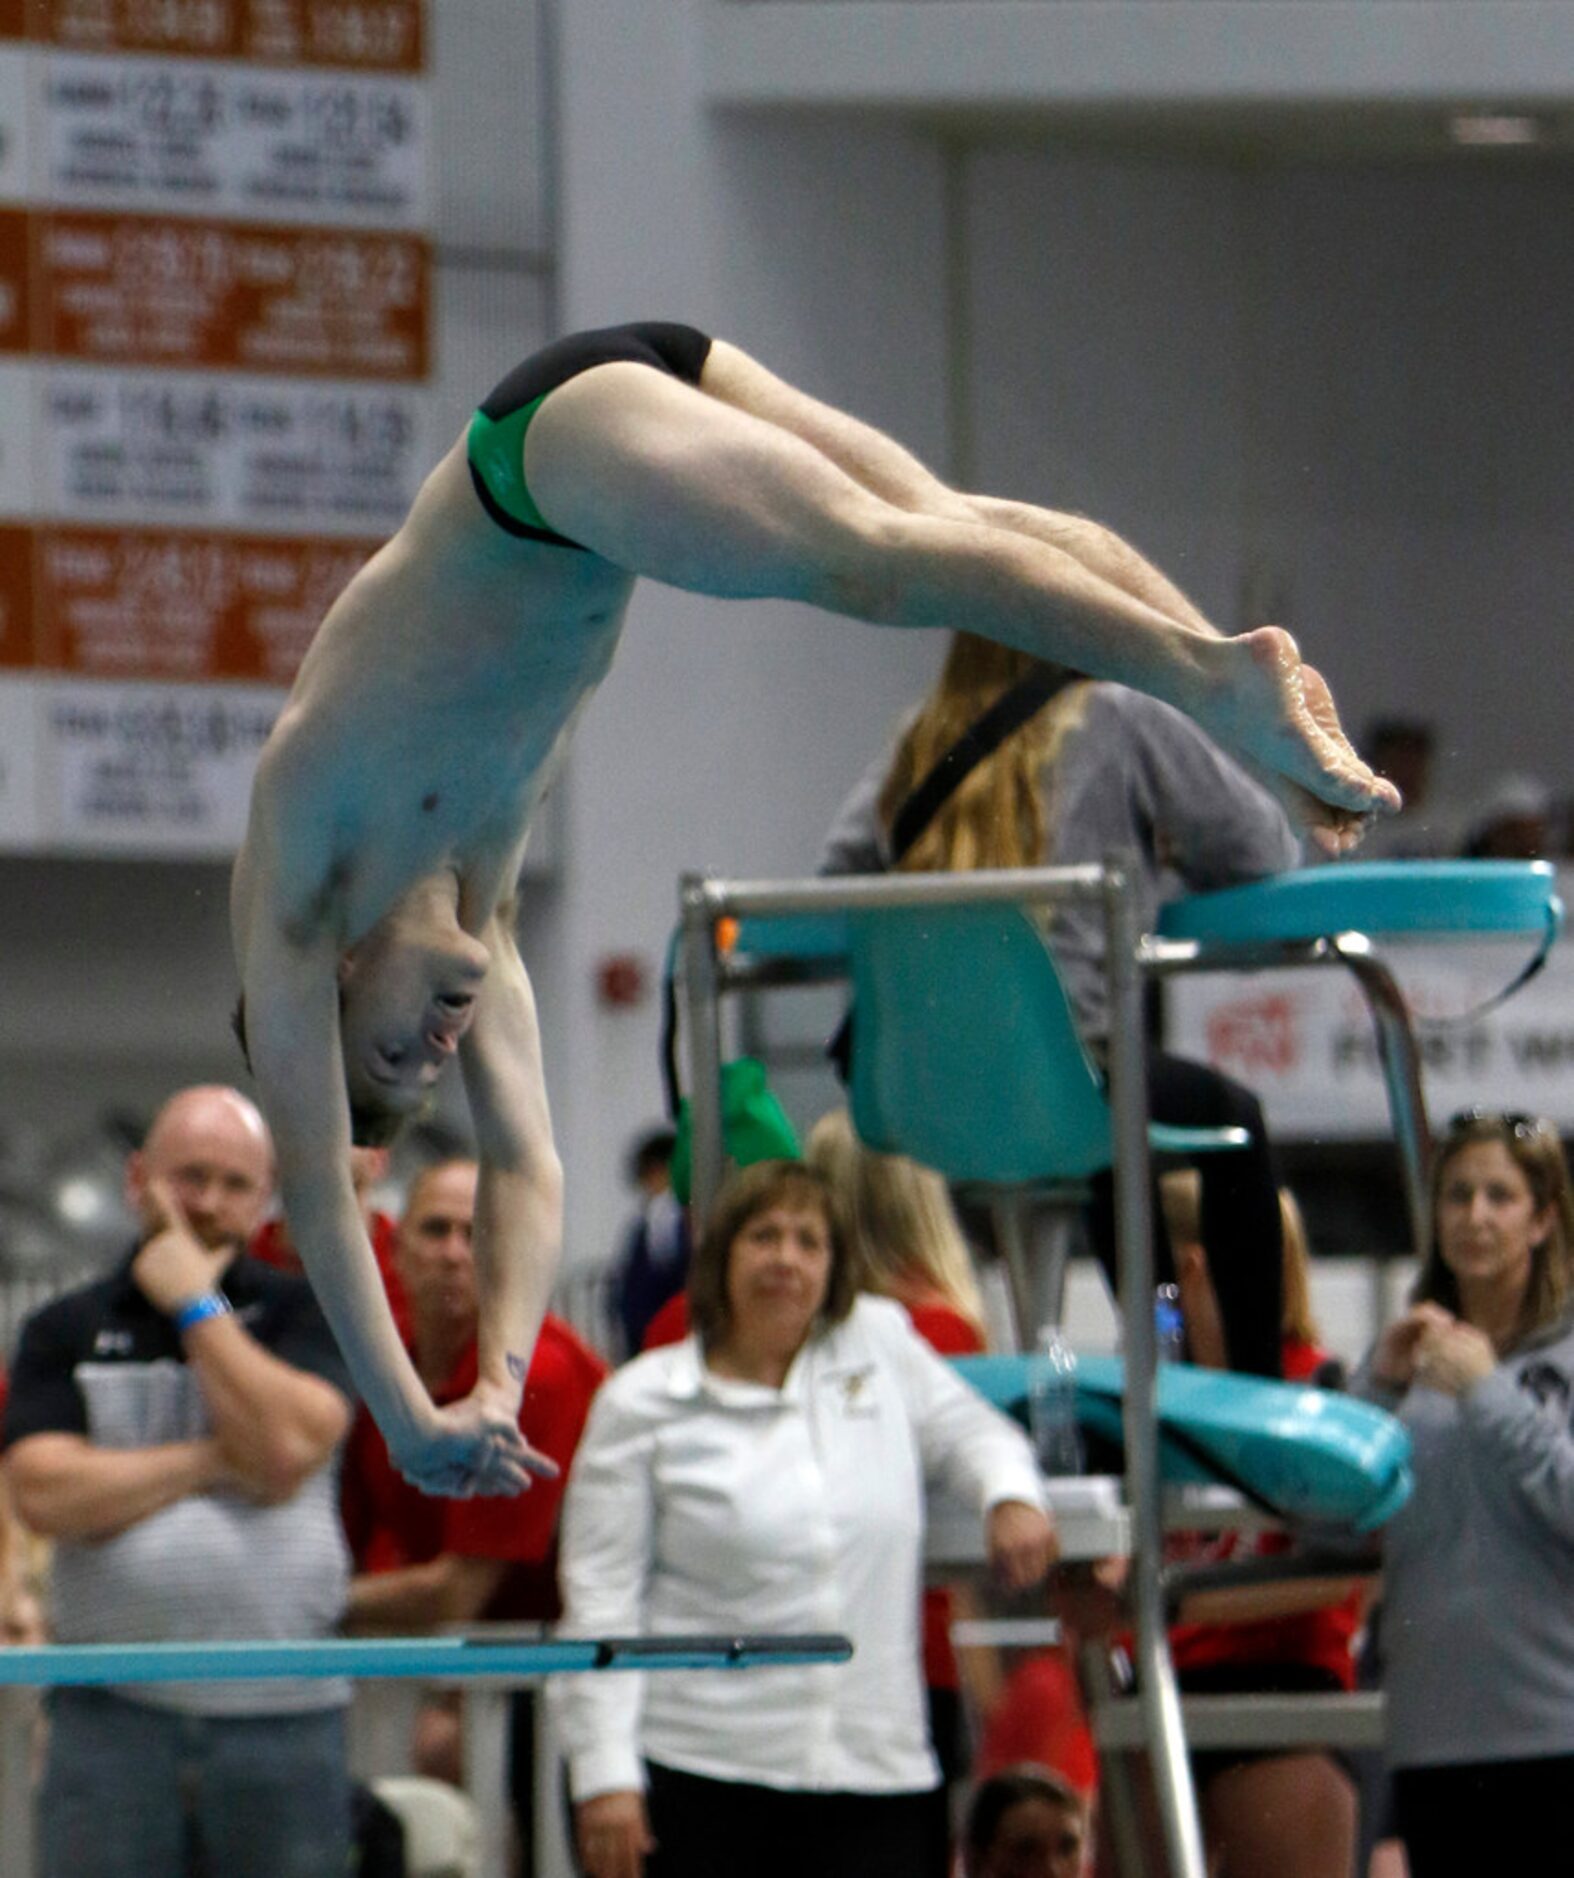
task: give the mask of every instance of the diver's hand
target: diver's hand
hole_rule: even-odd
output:
[[[518,1427],[516,1406],[502,1393],[481,1384],[461,1401],[433,1410],[416,1435],[401,1442],[391,1457],[402,1476],[429,1496],[448,1498],[515,1495],[529,1488],[531,1477],[554,1478],[560,1470],[556,1462],[528,1446]]]

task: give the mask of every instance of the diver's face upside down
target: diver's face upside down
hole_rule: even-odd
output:
[[[380,922],[342,959],[340,970],[340,1026],[347,1087],[353,1109],[378,1111],[398,1120],[420,1108],[470,1028],[490,960],[486,946],[452,922],[430,917],[426,907],[402,905]]]

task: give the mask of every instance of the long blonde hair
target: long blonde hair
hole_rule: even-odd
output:
[[[1301,1206],[1290,1188],[1280,1187],[1279,1194],[1283,1250],[1283,1293],[1281,1327],[1284,1336],[1304,1344],[1322,1345],[1322,1333],[1314,1313],[1311,1294],[1311,1263],[1309,1238]]]
[[[986,1329],[982,1302],[974,1276],[970,1253],[943,1178],[906,1157],[874,1152],[857,1138],[845,1108],[824,1114],[809,1133],[804,1161],[823,1175],[841,1198],[857,1252],[863,1288],[911,1305],[937,1296],[965,1317],[982,1337]]]
[[[1278,1188],[1282,1243],[1282,1282],[1281,1337],[1320,1346],[1323,1336],[1314,1313],[1311,1292],[1311,1250],[1302,1208],[1289,1187]],[[1201,1221],[1201,1177],[1195,1168],[1168,1170],[1159,1180],[1161,1206],[1167,1231],[1177,1256],[1186,1245],[1204,1246]]]
[[[1080,719],[1088,687],[1084,680],[1062,691],[967,775],[898,864],[905,871],[962,871],[1043,865],[1048,848],[1048,820],[1044,798],[1044,778],[1066,733]],[[937,683],[902,736],[880,793],[878,808],[883,827],[889,832],[902,805],[950,747],[1008,690],[1041,664],[1032,656],[964,632],[956,632]]]

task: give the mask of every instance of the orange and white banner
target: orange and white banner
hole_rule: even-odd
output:
[[[243,834],[256,758],[283,704],[283,691],[247,686],[158,685],[76,681],[42,683],[36,720],[37,766],[44,783],[35,806],[51,849],[156,855],[219,856],[233,851]]]
[[[34,147],[30,157],[32,198],[52,204],[243,219],[418,229],[427,223],[427,87],[416,78],[211,62],[43,52],[29,60]]]
[[[277,65],[301,64],[411,73],[423,67],[423,0],[0,0],[0,31],[71,49],[246,59]]]
[[[430,263],[428,244],[418,235],[373,231],[315,229],[0,207],[0,352],[45,354],[70,360],[404,381],[424,381],[429,369]]]
[[[323,613],[359,565],[401,523],[440,441],[429,434],[433,266],[427,239],[429,140],[424,0],[0,0],[0,849],[219,854],[239,840],[254,759]]]
[[[0,362],[0,394],[9,415],[0,435],[0,512],[21,518],[252,528],[282,532],[388,535],[401,523],[430,464],[429,405],[420,388],[381,383],[318,381]]]
[[[0,525],[0,665],[11,671],[46,671],[102,678],[196,682],[247,681],[288,686],[325,610],[378,544],[372,539],[300,538],[176,530],[102,529],[52,524],[35,528]]]

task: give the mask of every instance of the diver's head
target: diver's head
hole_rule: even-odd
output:
[[[436,1083],[470,1027],[490,960],[486,946],[458,924],[453,876],[442,876],[435,882],[421,882],[347,952],[340,964],[340,1033],[354,1139],[358,1145],[384,1145],[405,1121],[425,1107]]]

